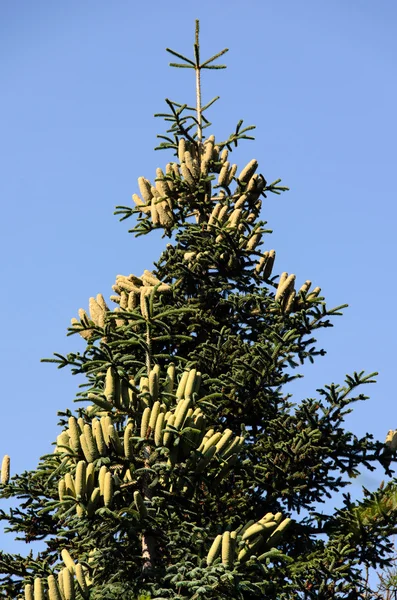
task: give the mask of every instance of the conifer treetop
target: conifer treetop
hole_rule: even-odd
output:
[[[159,228],[171,239],[153,267],[140,274],[117,275],[109,301],[101,294],[89,299],[87,310],[80,309],[68,332],[82,336],[85,349],[47,360],[85,376],[75,399],[78,408],[59,411],[60,429],[52,452],[43,456],[36,470],[10,475],[10,457],[4,457],[1,470],[0,499],[17,499],[17,506],[0,512],[0,520],[24,542],[41,540],[45,549],[25,556],[0,552],[0,596],[21,600],[144,600],[216,600],[267,598],[271,600],[355,600],[372,597],[362,569],[389,565],[393,547],[389,537],[397,527],[395,489],[387,486],[355,503],[345,492],[341,510],[320,511],[321,503],[344,490],[359,473],[382,464],[389,475],[397,452],[393,431],[384,445],[368,434],[359,438],[345,428],[344,419],[355,401],[368,399],[358,388],[374,382],[374,374],[355,373],[342,384],[324,385],[314,396],[293,403],[284,386],[300,376],[300,366],[325,354],[315,339],[317,330],[329,327],[344,306],[328,309],[320,288],[307,279],[300,286],[295,275],[286,270],[274,275],[276,250],[262,248],[271,233],[260,216],[263,197],[286,190],[277,180],[268,185],[254,158],[241,169],[229,161],[229,154],[241,139],[250,138],[241,122],[225,142],[217,143],[214,135],[202,135],[210,124],[205,113],[214,100],[202,107],[200,70],[225,67],[214,63],[227,49],[202,62],[200,58],[199,26],[197,21],[193,60],[169,50],[182,61],[172,66],[195,69],[197,97],[196,107],[167,100],[170,113],[161,115],[170,126],[159,147],[172,150],[175,158],[163,168],[156,168],[154,180],[138,177],[139,194],[133,194],[134,207],[116,207],[122,220],[134,216],[133,232],[138,236]]]
[[[280,178],[268,184],[263,176],[255,174],[259,163],[254,159],[237,175],[237,165],[228,162],[228,155],[243,139],[254,140],[248,133],[254,129],[253,125],[243,127],[243,120],[239,121],[233,133],[224,141],[216,142],[214,134],[205,138],[202,131],[212,125],[205,113],[220,97],[215,97],[203,106],[201,99],[201,70],[206,69],[225,69],[226,65],[213,63],[227,52],[227,47],[201,63],[200,56],[199,23],[197,19],[195,32],[194,55],[193,60],[176,51],[168,48],[166,50],[183,62],[171,62],[170,67],[195,69],[196,79],[196,107],[166,99],[166,103],[170,109],[170,113],[158,113],[154,116],[163,118],[167,124],[171,124],[165,135],[156,136],[163,141],[155,149],[171,149],[179,162],[169,162],[164,172],[160,167],[156,171],[155,186],[147,178],[139,177],[138,183],[141,195],[133,194],[133,200],[137,207],[116,206],[116,212],[123,220],[135,215],[139,216],[139,223],[131,231],[138,235],[146,234],[154,228],[163,228],[165,235],[170,235],[186,223],[189,217],[195,216],[198,221],[208,220],[215,204],[229,197],[232,201],[240,197],[244,191],[252,192],[254,188],[258,197],[266,197],[266,191],[278,194],[289,189],[280,185]],[[231,194],[231,186],[237,183],[237,188]],[[218,180],[212,190],[212,184],[218,174]]]
[[[194,68],[196,76],[196,119],[197,127],[196,138],[200,143],[202,140],[202,131],[203,127],[202,123],[203,119],[203,109],[201,103],[201,69],[222,69],[226,68],[226,65],[218,65],[210,64],[227,52],[228,51],[227,47],[202,63],[200,61],[199,25],[199,20],[196,20],[195,31],[194,56],[194,61],[188,58],[179,53],[168,48],[166,50],[173,55],[175,55],[183,61],[182,63],[170,63],[170,66],[180,68]],[[217,99],[217,97],[211,101],[210,105]]]

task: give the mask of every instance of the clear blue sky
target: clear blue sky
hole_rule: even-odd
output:
[[[380,371],[378,385],[367,388],[372,400],[358,406],[348,424],[358,435],[370,431],[383,440],[388,429],[397,426],[394,383],[396,355],[396,229],[395,186],[397,124],[396,38],[397,6],[395,0],[265,1],[206,0],[184,3],[88,0],[57,2],[46,0],[3,0],[0,5],[1,224],[1,312],[2,316],[0,454],[11,454],[13,473],[35,466],[57,435],[56,410],[71,406],[79,382],[67,371],[40,364],[40,358],[84,347],[77,337],[65,338],[66,329],[80,307],[88,307],[88,298],[100,292],[108,296],[117,273],[140,275],[159,255],[164,244],[156,235],[135,240],[112,214],[116,204],[130,204],[138,176],[154,177],[155,168],[166,163],[166,153],[153,153],[157,133],[163,133],[164,125],[152,115],[164,108],[164,97],[191,102],[195,93],[192,71],[169,69],[166,46],[191,55],[195,18],[200,18],[203,56],[229,46],[226,71],[206,72],[203,82],[204,102],[219,94],[222,98],[212,112],[213,132],[223,139],[241,118],[257,125],[256,141],[243,144],[234,159],[242,166],[251,158],[258,158],[262,173],[271,181],[280,177],[292,190],[281,197],[268,197],[262,212],[274,232],[266,246],[277,250],[276,272],[287,271],[321,286],[330,306],[349,302],[350,308],[320,340],[329,354],[303,370],[306,376],[294,389],[297,399],[314,395],[316,388],[331,382],[342,382],[345,374],[355,370]]]

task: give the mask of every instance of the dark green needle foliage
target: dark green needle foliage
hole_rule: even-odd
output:
[[[69,331],[84,338],[85,350],[48,360],[86,377],[77,396],[77,408],[60,413],[60,435],[34,471],[8,477],[8,457],[3,462],[0,497],[18,499],[17,508],[0,514],[9,531],[25,542],[41,540],[42,551],[23,556],[0,553],[0,597],[31,600],[178,599],[353,599],[374,597],[366,584],[365,568],[387,568],[393,555],[390,537],[396,526],[395,500],[389,488],[364,494],[361,502],[352,502],[346,487],[364,468],[372,470],[382,464],[388,475],[395,452],[369,435],[359,438],[345,428],[344,419],[355,401],[367,399],[361,390],[376,374],[354,373],[341,385],[326,385],[311,397],[292,403],[285,386],[299,376],[298,367],[325,354],[316,344],[316,331],[330,326],[343,307],[328,309],[319,289],[308,280],[300,282],[275,260],[275,251],[268,246],[269,230],[260,216],[263,199],[287,190],[277,180],[269,184],[255,159],[239,168],[231,161],[232,152],[253,130],[240,122],[227,139],[219,142],[206,115],[214,101],[201,102],[201,71],[224,68],[216,62],[226,49],[206,61],[201,59],[197,24],[193,59],[169,50],[178,60],[173,66],[195,70],[197,102],[195,107],[167,99],[166,130],[158,139],[170,162],[153,172],[151,180],[140,176],[133,206],[116,208],[122,220],[132,217],[132,233],[140,236],[161,228],[169,241],[154,267],[142,274],[118,275],[109,300],[100,295],[89,300],[89,310],[80,310]],[[331,498],[343,508],[322,510],[322,503]]]

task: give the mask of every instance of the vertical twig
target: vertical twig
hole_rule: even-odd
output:
[[[201,102],[201,69],[200,65],[199,42],[199,20],[196,20],[195,39],[194,49],[196,62],[195,68],[196,76],[196,99],[197,121],[197,138],[198,142],[202,142],[202,125]]]
[[[143,574],[149,574],[154,567],[155,553],[155,539],[152,535],[148,535],[146,532],[142,534],[142,552],[143,566],[142,568]],[[149,314],[145,315],[146,323],[146,342],[147,346],[146,355],[146,364],[148,377],[150,376],[152,355],[152,345],[150,333]],[[151,490],[149,488],[149,483],[147,473],[143,477],[143,496],[149,500],[151,500],[152,496]],[[143,450],[144,456],[144,464],[145,468],[149,468],[150,446],[145,446]]]
[[[147,323],[146,326],[146,342],[147,346],[146,359],[147,374],[150,375],[151,367],[152,344],[151,342],[150,331],[149,323]]]
[[[365,598],[368,598],[368,591],[369,573],[369,568],[367,564],[365,566],[366,579],[365,577],[365,588],[366,586]]]
[[[142,535],[141,545],[142,543],[142,553],[143,565],[142,570],[143,574],[150,574],[154,566],[155,558],[156,541],[154,536],[144,532]],[[144,474],[143,481],[143,489],[142,489],[144,497],[151,501],[152,498],[152,492],[149,488],[148,476]],[[150,446],[145,446],[143,451],[144,453],[144,464],[145,468],[149,468]]]

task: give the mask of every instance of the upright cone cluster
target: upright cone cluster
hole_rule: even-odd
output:
[[[208,566],[213,565],[217,558],[221,555],[221,561],[224,567],[230,568],[236,561],[243,562],[247,561],[253,554],[258,554],[257,560],[261,562],[268,559],[271,551],[281,539],[285,531],[291,522],[290,518],[283,519],[281,512],[274,514],[268,513],[256,523],[251,519],[245,526],[233,531],[226,531],[215,538],[207,556],[207,562]],[[266,550],[260,554],[259,551]]]
[[[79,563],[75,563],[66,549],[62,549],[61,554],[65,567],[59,571],[57,577],[50,575],[47,577],[35,577],[33,584],[27,584],[24,589],[24,596],[25,600],[75,600],[79,598],[85,599],[90,597],[90,580],[87,574],[87,568]]]
[[[235,436],[230,429],[221,430],[211,427],[199,406],[200,398],[199,391],[201,374],[194,369],[184,371],[178,383],[175,378],[175,366],[171,363],[167,369],[166,376],[162,377],[159,365],[155,365],[148,375],[140,377],[138,386],[133,377],[127,382],[121,379],[112,367],[107,370],[102,394],[88,392],[88,397],[94,404],[87,408],[91,419],[69,417],[66,429],[58,436],[55,454],[61,456],[64,474],[58,481],[59,510],[64,512],[75,506],[77,516],[92,518],[99,506],[112,507],[114,500],[118,506],[123,506],[123,495],[129,497],[133,488],[135,504],[137,495],[145,502],[139,489],[139,479],[133,475],[141,463],[143,446],[149,449],[149,456],[155,449],[159,454],[159,468],[162,472],[161,486],[171,491],[181,489],[186,498],[194,493],[195,481],[211,462],[214,479],[218,481],[224,478],[237,459],[244,442],[244,436]],[[185,463],[190,480],[180,474],[173,474],[174,466]],[[150,498],[145,498],[150,510]]]

